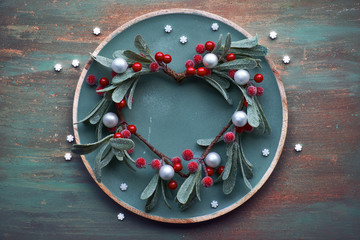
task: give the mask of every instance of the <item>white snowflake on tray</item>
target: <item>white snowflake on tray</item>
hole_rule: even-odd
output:
[[[296,144],[295,147],[295,151],[299,152],[302,151],[302,145],[300,144]]]
[[[54,69],[55,71],[60,72],[62,69],[62,65],[60,64],[55,64]]]
[[[79,67],[80,62],[78,61],[80,60],[74,59],[72,62],[72,66],[75,68]]]
[[[101,31],[99,27],[95,27],[93,30],[93,34],[97,36],[101,33]]]
[[[117,216],[118,220],[123,221],[125,217],[126,216],[122,213],[119,213]]]
[[[218,205],[218,201],[214,200],[210,203],[210,204],[212,208],[217,208],[219,204]]]
[[[214,31],[216,31],[220,28],[219,27],[218,23],[214,23],[211,25],[211,29]]]
[[[164,29],[166,33],[170,33],[172,30],[172,26],[170,25],[166,25],[164,28]]]
[[[282,60],[284,64],[286,64],[290,63],[290,57],[287,55],[286,54],[283,58],[283,60]]]
[[[184,44],[187,43],[187,37],[185,36],[181,36],[180,39],[180,43]]]
[[[266,148],[262,150],[262,155],[265,157],[269,156],[270,152],[268,148],[267,150]]]
[[[129,186],[125,183],[121,183],[120,186],[120,190],[122,191],[126,191],[128,187]]]
[[[269,34],[269,37],[273,40],[277,38],[277,33],[275,31],[271,31]]]
[[[66,153],[64,156],[64,157],[66,161],[70,161],[72,157],[71,153]]]
[[[72,142],[74,141],[74,136],[70,134],[68,135],[67,136],[67,141],[71,143]]]

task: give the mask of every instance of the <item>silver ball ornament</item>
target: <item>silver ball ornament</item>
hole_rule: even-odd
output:
[[[205,67],[210,68],[214,68],[218,63],[218,58],[215,54],[211,53],[207,53],[203,58],[203,63]]]
[[[169,180],[173,178],[175,173],[175,172],[172,166],[168,165],[165,165],[161,167],[159,171],[160,178],[164,180]]]
[[[117,115],[116,114],[112,112],[110,112],[106,113],[103,117],[103,124],[108,128],[112,128],[116,126],[117,126],[119,120]]]
[[[246,125],[247,121],[247,114],[243,111],[236,111],[232,116],[232,121],[234,125],[238,127],[242,127]]]
[[[219,154],[215,152],[211,152],[206,156],[205,161],[206,165],[210,167],[215,168],[219,166],[221,162],[221,158]]]
[[[115,58],[112,63],[112,70],[117,73],[123,73],[127,70],[128,66],[128,63],[122,58]]]
[[[244,85],[248,83],[250,79],[250,75],[248,71],[242,69],[237,71],[236,71],[234,75],[234,79],[236,83],[240,85]]]

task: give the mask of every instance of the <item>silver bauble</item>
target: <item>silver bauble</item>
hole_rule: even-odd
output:
[[[128,66],[128,63],[122,58],[115,58],[112,63],[112,70],[117,73],[123,73],[127,70]]]
[[[236,83],[240,85],[244,85],[248,83],[250,79],[250,75],[248,71],[242,69],[237,71],[236,71],[234,75],[234,79]]]
[[[242,127],[246,125],[247,121],[247,114],[243,111],[236,111],[232,116],[232,121],[234,125],[238,127]]]
[[[210,167],[215,168],[219,166],[221,162],[221,158],[219,154],[215,152],[211,152],[206,156],[205,161],[206,165]]]
[[[159,171],[160,178],[164,180],[169,180],[173,178],[175,172],[172,166],[169,165],[165,165],[161,167]]]
[[[207,53],[203,58],[203,63],[205,67],[210,68],[214,68],[218,63],[218,59],[216,55],[212,53]]]
[[[103,117],[103,124],[108,128],[112,128],[116,126],[117,126],[119,120],[117,115],[116,114],[112,112],[110,112],[106,113]]]

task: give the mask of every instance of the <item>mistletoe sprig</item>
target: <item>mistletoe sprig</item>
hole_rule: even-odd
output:
[[[156,206],[161,194],[166,205],[171,208],[168,199],[173,199],[171,191],[177,189],[178,184],[174,179],[175,174],[185,179],[176,194],[175,200],[181,209],[185,210],[197,201],[201,201],[201,186],[210,187],[215,183],[223,183],[223,194],[231,194],[240,174],[246,187],[252,188],[249,180],[253,175],[253,166],[245,156],[240,134],[252,132],[255,128],[258,133],[265,134],[271,134],[271,129],[258,99],[264,92],[263,88],[255,86],[254,82],[261,83],[264,77],[260,74],[256,74],[252,80],[248,71],[260,67],[261,59],[257,58],[265,56],[268,52],[267,48],[258,44],[258,36],[238,41],[232,41],[228,32],[223,45],[223,38],[221,34],[217,43],[210,41],[196,46],[196,55],[185,63],[186,68],[185,72],[177,73],[168,66],[172,59],[170,55],[159,52],[153,55],[149,47],[141,35],[136,35],[134,44],[139,53],[129,50],[118,50],[113,53],[113,59],[91,54],[91,60],[103,66],[112,69],[114,74],[110,86],[108,80],[101,80],[96,92],[103,97],[85,117],[76,124],[85,123],[96,126],[97,142],[86,144],[75,144],[72,151],[79,154],[87,154],[98,149],[94,162],[94,172],[97,180],[101,182],[101,169],[105,167],[114,159],[124,163],[133,170],[146,167],[147,163],[144,158],[132,159],[130,155],[134,150],[135,144],[130,138],[135,136],[160,158],[152,160],[150,165],[155,170],[154,175],[140,196],[141,200],[146,200],[145,210],[150,211]],[[206,148],[200,157],[195,158],[191,150],[187,149],[182,152],[183,160],[189,161],[186,174],[182,169],[182,161],[179,157],[170,158],[158,150],[139,134],[135,126],[127,124],[121,110],[125,107],[132,109],[132,101],[136,86],[144,75],[150,74],[161,71],[180,83],[189,76],[195,76],[202,79],[217,90],[229,104],[233,104],[227,91],[231,84],[237,87],[242,97],[234,113],[227,124],[219,132],[217,136],[209,139],[198,139],[197,144]],[[225,166],[221,166],[221,160],[220,155],[210,150],[220,141],[225,141],[227,160]],[[102,137],[104,127],[115,133]],[[90,84],[96,78],[92,75],[88,75],[86,80]],[[212,176],[216,168],[219,176],[214,182]],[[110,108],[115,103],[116,113],[108,112]]]

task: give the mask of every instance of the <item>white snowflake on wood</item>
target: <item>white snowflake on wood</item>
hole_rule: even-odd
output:
[[[214,31],[216,31],[220,28],[219,27],[218,23],[214,23],[211,25],[211,29]]]
[[[121,191],[126,191],[128,187],[129,186],[125,183],[121,183],[120,188]]]
[[[277,38],[277,33],[275,31],[271,31],[269,34],[269,37],[273,40]]]
[[[290,57],[287,55],[286,54],[283,58],[283,60],[282,60],[284,64],[286,64],[290,63]]]
[[[70,161],[72,157],[71,153],[66,153],[64,156],[64,157],[66,161]]]
[[[125,217],[126,216],[122,213],[119,213],[117,216],[118,220],[123,221]]]
[[[180,43],[184,44],[187,43],[187,37],[185,36],[181,36],[180,39]]]
[[[73,142],[74,140],[74,136],[70,134],[71,135],[67,135],[67,141],[69,142]]]
[[[210,203],[212,208],[217,208],[219,204],[218,205],[218,201],[214,200]]]
[[[75,68],[79,67],[80,62],[78,61],[80,60],[74,59],[72,62],[72,66]]]
[[[164,29],[166,33],[170,33],[172,30],[172,26],[170,25],[166,25],[164,28]]]
[[[54,69],[55,71],[60,72],[62,69],[62,65],[60,64],[55,64]]]
[[[266,148],[262,150],[262,155],[265,157],[269,156],[270,152],[268,148],[267,150]]]
[[[295,151],[299,152],[302,151],[302,145],[300,144],[296,144],[295,147]]]
[[[97,36],[101,33],[101,31],[99,27],[95,27],[93,30],[93,34]]]

